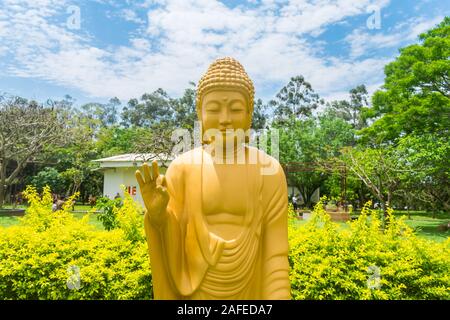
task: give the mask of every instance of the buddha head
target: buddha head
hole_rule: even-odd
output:
[[[251,125],[254,102],[254,86],[241,64],[233,58],[228,57],[215,60],[209,67],[206,73],[199,82],[197,90],[196,105],[198,118],[202,123],[202,128],[204,132],[211,129],[220,130],[224,135],[228,132],[240,129],[245,131],[249,129]]]

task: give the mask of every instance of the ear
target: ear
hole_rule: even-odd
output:
[[[247,111],[247,127],[245,128],[249,129],[251,128],[252,120],[252,115],[248,109]]]

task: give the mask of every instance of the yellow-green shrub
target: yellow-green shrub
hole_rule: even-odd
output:
[[[138,202],[134,201],[130,194],[126,190],[123,185],[124,199],[122,207],[113,207],[117,218],[119,228],[121,228],[125,233],[127,239],[131,241],[142,241],[146,238],[144,237],[143,214],[143,208]]]
[[[150,299],[152,294],[151,275],[147,250],[145,241],[130,241],[122,228],[111,231],[98,231],[88,224],[89,215],[80,220],[73,217],[67,207],[53,214],[47,200],[49,191],[45,190],[41,199],[33,188],[28,188],[26,193],[30,205],[25,216],[19,225],[7,228],[0,228],[0,298],[5,299]],[[79,290],[70,285],[71,269],[79,268],[80,274]]]
[[[143,235],[140,208],[133,203],[131,197],[125,197],[124,206],[117,213],[119,228],[109,231],[100,231],[88,224],[89,214],[80,220],[73,217],[66,205],[61,211],[51,213],[49,192],[46,188],[42,197],[38,196],[35,189],[29,188],[26,193],[30,204],[26,215],[18,226],[0,229],[0,299],[150,299],[152,295],[151,274],[146,244]],[[299,227],[293,218],[289,228],[290,253],[289,257],[292,292],[293,299],[450,299],[450,239],[443,243],[436,243],[416,237],[411,229],[389,214],[387,227],[383,229],[382,223],[376,212],[365,207],[357,221],[349,223],[348,228],[341,230],[330,219],[319,202],[310,221]],[[73,270],[79,270],[80,276],[79,288],[71,276]],[[373,270],[380,272],[379,283],[373,280]]]
[[[387,226],[383,230],[381,220],[377,213],[366,206],[357,221],[349,222],[347,229],[338,230],[338,225],[330,221],[330,217],[322,208],[321,202],[315,208],[312,218],[304,226],[298,227],[291,220],[290,231],[290,276],[293,299],[450,299],[450,239],[443,243],[436,243],[416,237],[411,229],[401,220],[395,219],[390,211]],[[379,277],[373,273],[379,271]]]

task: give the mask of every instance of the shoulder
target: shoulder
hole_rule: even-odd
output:
[[[202,147],[198,148],[195,148],[191,150],[177,156],[170,164],[167,170],[166,174],[169,178],[172,177],[181,177],[187,169],[194,167],[192,166],[196,164],[201,164],[202,154]]]
[[[259,165],[261,166],[261,174],[266,178],[270,180],[276,179],[277,180],[281,180],[279,179],[285,180],[285,177],[283,169],[281,165],[277,159],[263,151],[254,147],[249,147],[250,154],[252,152],[255,160],[255,154]]]
[[[172,167],[177,167],[195,164],[200,164],[202,163],[197,160],[199,159],[201,160],[202,151],[202,147],[198,147],[183,153],[179,155],[173,160],[169,166],[169,168]]]

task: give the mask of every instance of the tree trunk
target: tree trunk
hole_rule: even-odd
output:
[[[360,187],[358,189],[359,204],[359,208],[357,209],[361,210],[366,201],[366,198],[365,200],[364,195],[362,185],[360,185]]]
[[[5,187],[4,189],[6,178],[6,165],[4,165],[2,164],[0,168],[0,208],[4,207],[3,206],[4,200]]]
[[[386,210],[387,208],[387,207],[391,207],[392,196],[392,192],[390,191],[388,191],[387,197]],[[387,215],[387,211],[385,211],[385,215]]]
[[[386,204],[383,200],[380,200],[380,204],[384,214],[384,217],[388,216],[386,215],[387,211]]]

